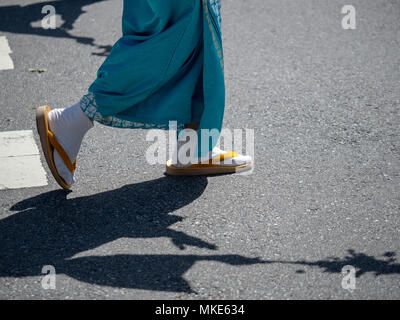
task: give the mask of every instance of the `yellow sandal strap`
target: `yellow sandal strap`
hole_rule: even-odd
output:
[[[239,154],[235,152],[229,151],[227,152],[214,157],[213,158],[209,160],[209,164],[222,162],[226,160],[231,159],[235,157],[239,156]]]
[[[76,169],[76,158],[73,164],[72,164],[66,152],[65,151],[56,139],[52,132],[49,129],[48,132],[48,136],[50,143],[52,146],[58,153],[66,166],[71,173],[75,173],[74,172]]]

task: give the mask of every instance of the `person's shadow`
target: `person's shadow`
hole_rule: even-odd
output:
[[[114,254],[103,256],[83,256],[85,251],[93,249],[121,238],[169,238],[175,246],[183,250],[187,245],[213,250],[217,249],[215,245],[191,235],[168,228],[184,218],[169,213],[189,204],[200,196],[207,186],[207,178],[164,177],[155,180],[124,186],[118,189],[89,196],[68,199],[65,191],[51,191],[20,202],[12,206],[10,210],[18,212],[0,221],[0,277],[24,277],[41,275],[43,266],[50,265],[55,267],[57,274],[61,273],[88,283],[119,287],[178,292],[193,292],[188,283],[184,280],[183,275],[196,261],[218,261],[234,265],[262,263],[258,258],[249,258],[238,255],[183,255],[155,254]],[[82,253],[80,257],[73,258],[78,253]]]
[[[64,38],[69,39],[73,39],[82,44],[89,45],[102,51],[93,55],[99,55],[103,56],[108,54],[113,46],[109,45],[97,45],[94,38],[77,36],[73,35],[70,31],[72,31],[74,22],[78,19],[80,15],[84,13],[83,7],[87,6],[94,3],[106,0],[56,0],[54,1],[45,1],[24,6],[17,5],[3,6],[0,5],[0,32],[7,32],[19,34],[30,34],[48,37]],[[55,29],[45,29],[41,27],[35,27],[31,24],[35,22],[40,21],[47,15],[42,13],[42,8],[47,5],[52,5],[56,10],[56,14],[61,16],[63,23]]]

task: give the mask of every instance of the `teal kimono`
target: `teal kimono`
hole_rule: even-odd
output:
[[[89,93],[81,99],[81,108],[89,118],[106,125],[122,128],[153,128],[168,129],[170,121],[176,121],[180,127],[187,123],[200,122],[200,129],[221,130],[225,103],[224,68],[221,33],[220,0],[125,0],[122,21],[122,36],[113,47],[108,57],[98,71],[97,78],[89,89]],[[213,148],[214,142],[204,150],[199,150],[200,154],[204,154]]]

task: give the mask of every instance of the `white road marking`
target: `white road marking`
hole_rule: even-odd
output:
[[[0,132],[0,190],[5,189],[13,189],[43,186],[48,185],[45,171],[41,163],[39,150],[33,138],[33,132],[30,130],[24,130],[22,131],[16,131]]]
[[[12,52],[7,40],[5,36],[0,36],[0,70],[7,70],[14,69],[14,64],[10,56]]]

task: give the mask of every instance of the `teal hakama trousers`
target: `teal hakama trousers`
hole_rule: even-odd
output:
[[[108,57],[98,71],[97,78],[89,89],[89,93],[81,99],[81,108],[89,118],[106,125],[122,128],[153,128],[168,129],[170,121],[176,121],[179,127],[186,123],[200,122],[200,129],[216,129],[219,135],[222,125],[225,102],[224,67],[221,34],[220,0],[125,0],[122,21],[122,36],[113,47]],[[211,144],[199,149],[199,155],[204,156],[215,144],[215,140]]]

